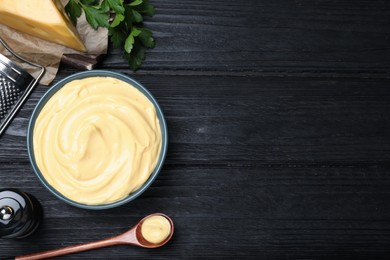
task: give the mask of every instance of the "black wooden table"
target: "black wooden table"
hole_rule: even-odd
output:
[[[154,212],[164,212],[173,218],[176,228],[173,240],[163,248],[152,250],[123,246],[118,246],[65,256],[58,259],[119,259],[249,257],[261,259],[329,259],[340,258],[373,259],[390,257],[390,2],[382,0],[298,0],[294,1],[266,0],[223,1],[181,0],[153,0],[158,13],[146,23],[155,32],[157,47],[149,52],[142,69],[135,73],[129,70],[118,50],[111,49],[100,67],[129,75],[144,84],[153,94],[163,108],[169,126],[169,146],[167,160],[158,178],[144,194],[131,203],[112,210],[90,211],[76,208],[59,201],[44,188],[32,171],[26,150],[26,129],[32,110],[47,88],[42,86],[37,88],[0,141],[0,188],[16,187],[35,195],[43,205],[45,213],[44,223],[33,236],[22,240],[0,240],[0,257],[19,255],[97,240],[123,232],[144,216]],[[62,65],[55,82],[75,72],[72,68]]]

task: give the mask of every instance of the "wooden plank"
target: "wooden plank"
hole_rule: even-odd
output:
[[[368,73],[383,77],[389,77],[390,59],[390,39],[389,34],[390,18],[390,2],[380,0],[339,1],[335,0],[323,1],[268,1],[262,0],[230,1],[172,1],[152,1],[158,11],[153,18],[147,19],[145,24],[154,31],[157,45],[155,49],[148,51],[146,60],[139,73],[165,73],[185,75],[196,73],[205,74],[212,72],[227,75],[234,73],[249,73],[254,72],[259,75],[277,72],[281,75],[302,75],[315,75],[319,73],[325,73],[332,77],[339,75],[361,75],[366,78]],[[126,68],[127,64],[123,61],[121,50],[111,50],[103,65],[114,68]]]
[[[250,164],[254,165],[281,164],[312,164],[323,165],[340,164],[349,165],[354,164],[387,165],[390,158],[390,138],[389,134],[390,120],[390,112],[388,80],[336,79],[324,79],[241,77],[147,76],[138,74],[134,77],[144,84],[156,97],[165,113],[169,129],[169,148],[167,164],[212,164],[235,165]],[[26,149],[26,132],[28,121],[35,104],[46,88],[40,87],[31,97],[0,142],[0,163],[28,161]]]
[[[64,258],[66,259],[101,258],[109,256],[115,259],[134,256],[143,259],[151,258],[188,257],[240,257],[260,256],[278,259],[287,258],[320,258],[324,255],[329,257],[346,256],[361,258],[379,256],[390,252],[387,246],[390,241],[390,210],[388,206],[390,179],[387,175],[389,168],[365,167],[266,167],[262,168],[244,167],[205,167],[169,166],[165,167],[153,185],[140,197],[128,204],[116,209],[101,211],[88,211],[69,206],[50,195],[24,165],[16,163],[12,165],[2,165],[0,174],[5,186],[21,188],[35,195],[42,202],[45,212],[45,222],[35,235],[16,243],[12,240],[2,240],[0,244],[1,256],[5,256],[26,253],[82,243],[115,235],[124,231],[146,214],[159,211],[169,214],[175,220],[176,230],[174,238],[166,247],[156,250],[145,250],[122,246],[82,253]]]
[[[77,69],[84,70],[90,70],[95,69],[97,68],[102,57],[102,55],[88,54],[63,54],[62,59],[61,57],[61,62]]]
[[[147,52],[145,64],[136,74],[130,71],[118,50],[111,49],[100,67],[130,75],[146,86],[161,104],[169,125],[169,147],[167,160],[158,178],[144,194],[131,203],[112,210],[94,211],[83,210],[65,204],[49,193],[33,173],[28,160],[25,137],[29,118],[38,100],[48,88],[40,87],[35,91],[4,136],[0,140],[0,187],[17,187],[34,195],[42,202],[45,212],[45,221],[37,233],[26,239],[16,241],[1,239],[0,244],[0,258],[92,241],[123,232],[145,215],[158,211],[167,213],[175,220],[176,230],[173,240],[164,248],[152,250],[121,246],[66,256],[58,259],[130,259],[242,258],[265,259],[385,259],[389,257],[390,231],[389,185],[390,133],[389,75],[390,67],[390,5],[388,1],[374,0],[338,1],[334,0],[318,1],[303,0],[283,1],[248,0],[244,1],[152,0],[158,13],[144,23],[155,32],[157,47]],[[55,81],[78,71],[63,64]]]

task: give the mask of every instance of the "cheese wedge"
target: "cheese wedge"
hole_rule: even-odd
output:
[[[85,52],[86,48],[81,39],[75,27],[71,22],[64,10],[64,7],[59,0],[0,0],[0,23],[8,26],[14,29],[34,36],[42,39],[69,47],[79,51]]]

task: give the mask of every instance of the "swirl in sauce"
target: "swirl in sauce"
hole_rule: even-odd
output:
[[[152,173],[157,163],[161,148],[161,131],[155,108],[149,99],[137,89],[128,83],[111,77],[91,77],[70,82],[65,85],[51,97],[41,111],[35,123],[33,137],[33,146],[36,162],[43,176],[50,185],[64,196],[76,202],[89,205],[99,205],[119,201],[142,186]]]

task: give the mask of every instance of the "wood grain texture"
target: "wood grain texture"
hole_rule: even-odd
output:
[[[141,73],[155,73],[160,71],[164,74],[186,74],[196,72],[202,75],[215,73],[227,75],[235,73],[269,75],[292,75],[316,76],[319,71],[331,77],[340,75],[370,77],[376,76],[389,77],[390,59],[390,15],[390,2],[381,0],[337,1],[314,1],[306,0],[288,1],[246,0],[238,2],[221,0],[216,1],[173,0],[155,2],[157,13],[152,19],[148,19],[146,25],[153,29],[157,38],[157,48],[148,52],[146,62]],[[106,63],[115,68],[126,68],[125,64],[121,62],[121,51],[114,51],[106,58]]]
[[[339,79],[335,80],[319,79],[246,77],[206,76],[202,77],[194,76],[156,76],[134,75],[134,77],[150,89],[162,107],[168,123],[169,131],[169,151],[167,163],[196,164],[220,163],[227,165],[233,163],[273,164],[288,163],[306,163],[325,164],[330,163],[351,164],[355,163],[368,164],[385,163],[389,161],[390,139],[388,135],[390,115],[389,92],[388,87],[390,80]],[[41,86],[31,97],[0,143],[0,162],[28,160],[25,138],[29,117],[34,106],[46,88]]]
[[[0,141],[0,188],[17,187],[34,195],[44,204],[45,222],[33,236],[17,241],[0,239],[0,257],[25,254],[88,242],[119,234],[150,213],[164,212],[175,221],[175,234],[172,241],[161,249],[148,250],[124,245],[61,257],[57,259],[188,259],[242,258],[261,259],[386,259],[390,256],[390,176],[390,44],[390,5],[388,1],[377,0],[273,1],[247,1],[153,0],[158,14],[145,22],[155,33],[157,44],[155,49],[147,52],[147,58],[141,70],[136,73],[130,71],[121,56],[121,52],[111,48],[100,67],[130,75],[148,88],[160,104],[167,119],[169,131],[169,145],[166,163],[157,179],[149,189],[133,202],[112,210],[90,211],[74,208],[58,200],[43,187],[33,173],[27,156],[26,133],[29,118],[38,100],[46,92],[46,87],[38,87]],[[55,82],[73,73],[75,69],[62,65]]]

